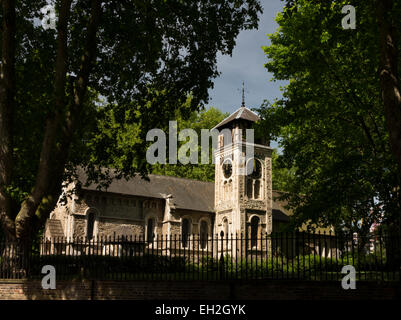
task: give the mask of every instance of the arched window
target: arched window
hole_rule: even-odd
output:
[[[149,218],[147,222],[147,241],[148,243],[152,243],[154,238],[155,225],[154,220],[153,218]]]
[[[224,235],[227,239],[229,232],[229,226],[227,218],[226,217],[223,221],[223,227]]]
[[[259,218],[255,216],[251,219],[251,247],[253,247],[257,245],[258,230],[259,226]]]
[[[260,197],[260,180],[256,180],[254,184],[254,199],[259,199]]]
[[[93,238],[94,229],[95,219],[96,218],[95,213],[94,211],[89,211],[87,214],[87,230],[86,235],[87,233],[87,239],[90,240]]]
[[[250,199],[252,199],[253,195],[253,183],[252,179],[248,178],[247,179],[247,186],[246,184],[247,197]]]
[[[260,161],[256,159],[250,159],[247,164],[247,172],[248,174],[246,180],[246,190],[247,198],[250,199],[262,199],[261,194],[262,196],[261,190],[262,182],[261,184],[262,172],[262,165]]]
[[[202,220],[200,226],[200,245],[202,249],[206,248],[208,239],[208,224],[206,221]]]
[[[181,229],[182,237],[182,243],[183,247],[187,247],[188,239],[190,231],[190,224],[189,219],[185,218],[182,221],[182,231]]]

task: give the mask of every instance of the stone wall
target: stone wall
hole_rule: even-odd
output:
[[[57,281],[57,288],[53,290],[43,290],[39,281],[15,280],[0,280],[0,300],[50,300],[101,300],[110,299],[153,300],[157,299],[180,300],[225,300],[229,299],[248,300],[342,300],[374,299],[400,299],[401,288],[399,283],[387,283],[363,282],[357,283],[357,290],[343,290],[339,282],[287,281],[275,280],[233,282],[219,281],[77,281]]]
[[[129,235],[145,236],[145,226],[149,217],[156,220],[155,233],[158,234],[162,232],[162,225],[164,209],[164,199],[150,199],[142,197],[119,195],[108,193],[92,191],[82,192],[81,196],[73,199],[69,199],[67,205],[59,205],[52,213],[53,218],[58,219],[62,222],[64,229],[68,214],[74,218],[71,224],[71,237],[86,237],[87,213],[89,209],[96,213],[96,219],[94,229],[94,234],[101,236],[131,236]],[[65,236],[70,235],[66,233]]]
[[[144,226],[144,222],[142,221],[135,222],[116,219],[111,221],[106,219],[105,221],[101,220],[98,223],[98,234],[102,236],[110,237],[111,236],[133,236],[131,237],[138,236],[143,236],[145,227]]]
[[[73,235],[73,237],[84,237],[86,233],[85,231],[86,229],[86,217],[84,216],[74,216]]]
[[[206,221],[208,225],[208,234],[211,234],[213,231],[213,222],[211,213],[182,209],[176,209],[170,215],[171,220],[169,220],[170,228],[170,233],[173,237],[174,235],[178,236],[181,235],[181,220],[187,218],[191,222],[190,230],[190,234],[199,234],[200,224],[202,220]]]

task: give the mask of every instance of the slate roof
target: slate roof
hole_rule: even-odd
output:
[[[241,119],[253,122],[259,121],[260,117],[255,113],[246,107],[245,106],[241,106],[241,107],[229,116],[222,121],[216,126],[212,129],[217,129],[223,127],[234,120]]]
[[[168,176],[157,175],[149,174],[150,181],[143,180],[139,175],[127,181],[125,179],[115,180],[111,183],[107,190],[101,190],[119,194],[140,196],[147,197],[164,199],[168,195],[172,195],[173,204],[176,208],[190,210],[206,212],[214,212],[214,183]],[[92,184],[87,187],[82,187],[83,190],[96,190],[96,184]],[[85,178],[82,173],[78,176],[81,182],[86,182]]]
[[[273,190],[273,211],[275,210],[284,212],[287,216],[292,214],[291,210],[284,208],[287,204],[287,202],[288,201],[276,199],[279,197],[284,193],[281,191],[277,191]]]
[[[128,181],[124,179],[114,180],[110,185],[107,190],[101,190],[118,194],[156,198],[163,199],[168,195],[172,196],[173,203],[176,208],[204,212],[214,212],[214,206],[215,186],[213,182],[205,182],[196,180],[159,175],[149,174],[150,181],[146,181],[138,175]],[[273,191],[273,218],[279,220],[284,221],[288,221],[288,216],[293,214],[284,208],[286,202],[275,200],[281,193],[277,191]],[[84,190],[89,190],[98,191],[96,183],[82,188]],[[85,182],[86,178],[81,170],[79,173],[79,181]]]

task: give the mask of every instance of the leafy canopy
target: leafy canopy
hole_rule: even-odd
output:
[[[259,110],[264,118],[264,129],[271,138],[279,138],[284,153],[279,158],[282,169],[292,170],[294,179],[285,187],[290,193],[285,196],[295,211],[294,224],[299,225],[307,221],[319,222],[325,225],[334,225],[339,231],[345,227],[349,230],[366,233],[374,221],[380,220],[383,214],[386,221],[391,222],[400,214],[400,179],[395,161],[391,153],[380,95],[380,85],[377,73],[380,57],[374,1],[352,1],[356,7],[358,23],[356,30],[343,30],[341,25],[342,15],[341,10],[346,1],[313,1],[299,0],[277,15],[278,31],[270,35],[271,45],[263,48],[269,60],[265,67],[273,73],[276,80],[289,80],[289,84],[283,89],[283,98],[271,104],[267,103]],[[395,14],[401,18],[401,11],[399,5]]]
[[[152,169],[146,162],[146,132],[153,128],[166,128],[169,120],[173,120],[178,111],[185,118],[201,108],[208,99],[208,89],[213,86],[212,80],[219,74],[216,64],[217,53],[231,54],[235,44],[235,40],[241,30],[257,28],[261,6],[258,0],[204,0],[200,1],[164,0],[125,0],[117,1],[83,0],[76,1],[62,0],[55,1],[58,20],[58,30],[44,30],[37,21],[43,17],[40,11],[47,1],[7,1],[10,13],[15,8],[15,28],[1,29],[0,42],[15,31],[15,40],[0,48],[2,58],[15,44],[15,77],[14,107],[4,104],[4,110],[12,110],[9,125],[13,130],[6,144],[12,148],[12,171],[4,174],[11,177],[6,186],[1,186],[1,196],[12,200],[12,210],[6,210],[5,216],[12,220],[19,214],[16,225],[22,230],[31,223],[24,222],[35,214],[44,222],[61,190],[58,181],[69,181],[76,173],[77,166],[85,169],[90,182],[109,182],[109,175],[99,169],[105,167],[116,169],[116,178],[129,177],[137,173],[145,175]],[[49,165],[39,166],[46,151],[49,158]],[[49,144],[45,138],[52,125],[55,129]],[[5,19],[4,6],[0,8],[0,22]],[[63,27],[62,21],[66,21],[65,34]],[[41,214],[39,208],[46,208]]]
[[[177,117],[177,127],[178,131],[188,128],[195,130],[198,136],[198,164],[188,164],[184,165],[180,163],[176,164],[163,164],[165,165],[158,164],[153,167],[152,173],[198,180],[214,182],[215,170],[215,166],[212,162],[213,154],[211,138],[209,142],[209,149],[204,151],[209,152],[209,164],[201,164],[201,130],[206,129],[210,130],[223,120],[230,114],[226,113],[223,113],[219,110],[211,106],[208,110],[203,110],[199,112],[193,112],[190,117],[186,120],[179,115]],[[187,142],[180,142],[178,145],[179,148]]]

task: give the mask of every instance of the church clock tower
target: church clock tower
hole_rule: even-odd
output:
[[[252,129],[253,123],[260,120],[258,116],[246,107],[243,99],[242,106],[214,128],[219,130],[218,146],[214,153],[215,161],[215,215],[214,234],[229,236],[242,235],[249,238],[259,238],[261,234],[272,232],[272,149],[267,141],[256,140],[252,141],[247,137],[246,129]],[[249,148],[253,147],[253,153],[249,153]]]

